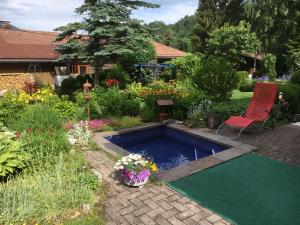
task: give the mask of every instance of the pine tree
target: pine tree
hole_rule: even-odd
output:
[[[55,30],[60,31],[57,41],[67,40],[66,43],[57,46],[57,51],[61,53],[60,60],[72,60],[77,59],[80,61],[90,63],[95,69],[95,83],[98,83],[100,66],[106,63],[112,63],[116,62],[124,57],[134,54],[135,51],[144,51],[136,48],[143,45],[141,43],[148,42],[146,30],[139,21],[130,17],[132,11],[142,7],[147,8],[154,8],[159,6],[140,0],[85,0],[83,4],[74,11],[82,18],[82,22],[71,23],[65,26],[61,26]]]

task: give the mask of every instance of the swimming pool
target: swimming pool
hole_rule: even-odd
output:
[[[152,128],[115,135],[105,137],[105,139],[132,153],[140,154],[146,157],[150,157],[158,166],[160,170],[168,170],[178,166],[186,164],[189,162],[203,158],[222,151],[228,148],[227,147],[192,135],[176,129],[162,126]]]

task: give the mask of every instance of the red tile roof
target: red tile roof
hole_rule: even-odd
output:
[[[58,43],[54,42],[58,33],[54,32],[28,31],[30,30],[14,30],[0,29],[0,61],[13,61],[36,60],[38,61],[43,60],[47,61],[52,61],[57,59],[59,55],[58,53],[54,51],[55,47]],[[186,53],[171,47],[161,44],[157,42],[151,41],[155,48],[157,53],[157,58],[172,58],[181,57],[186,55]]]
[[[52,42],[56,39],[57,33],[51,32],[26,31],[24,30],[10,30],[0,29],[0,60],[23,60],[27,59],[44,60],[56,60],[58,57],[58,53],[54,51],[55,45],[56,44]]]
[[[156,49],[156,53],[158,58],[171,58],[182,57],[186,55],[187,53],[176,49],[165,45],[154,41],[151,41],[151,42],[155,48]]]

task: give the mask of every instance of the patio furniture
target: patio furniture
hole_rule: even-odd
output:
[[[227,125],[232,128],[240,130],[237,135],[229,138],[234,139],[238,138],[244,130],[252,125],[258,126],[262,129],[270,117],[270,114],[274,105],[277,92],[277,85],[272,83],[257,83],[254,90],[254,94],[249,106],[246,111],[246,112],[239,116],[232,116],[222,124],[218,128],[216,132],[219,135],[221,128]]]

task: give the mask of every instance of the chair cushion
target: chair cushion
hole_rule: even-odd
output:
[[[226,124],[233,127],[244,128],[250,126],[253,122],[254,124],[255,120],[244,118],[246,117],[236,116],[232,116],[227,120],[225,121],[225,125]]]

